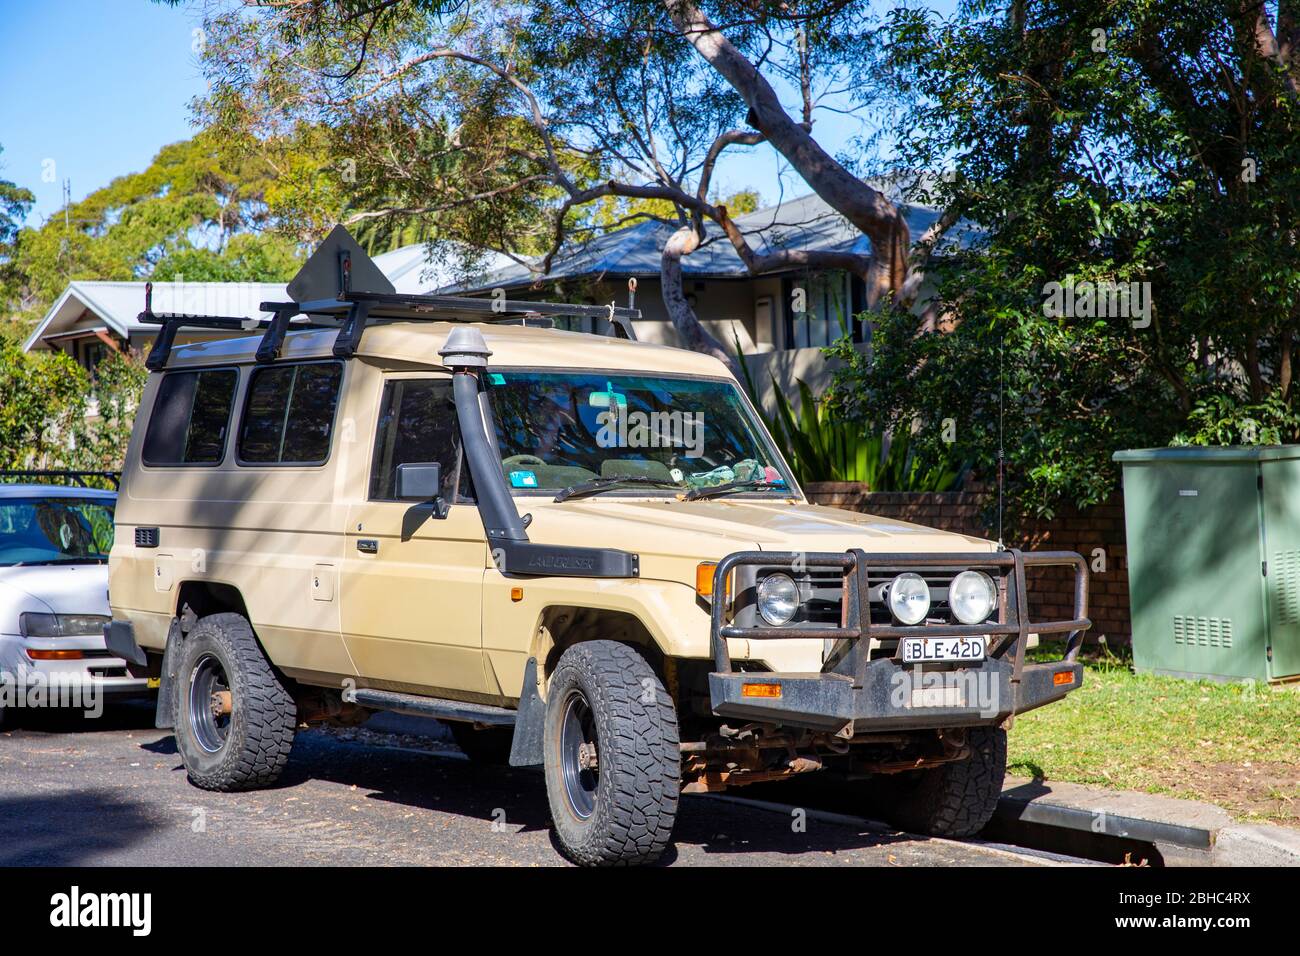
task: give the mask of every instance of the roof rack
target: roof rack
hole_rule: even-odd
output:
[[[62,479],[77,487],[90,488],[86,481],[88,479],[98,479],[112,483],[114,490],[119,486],[120,472],[112,471],[38,469],[0,469],[0,483],[15,479],[43,478],[48,479]]]
[[[342,225],[337,225],[316,250],[288,286],[292,301],[259,303],[262,311],[272,313],[271,319],[224,316],[196,316],[177,313],[154,313],[152,306],[152,283],[146,283],[145,309],[138,315],[139,322],[162,326],[144,363],[151,370],[165,368],[178,330],[185,328],[243,331],[264,330],[255,357],[260,364],[277,360],[290,325],[303,328],[338,328],[332,354],[345,359],[356,354],[366,326],[378,322],[411,321],[528,323],[532,320],[571,317],[606,321],[615,336],[635,341],[632,320],[641,318],[640,310],[632,308],[531,301],[442,295],[399,294]],[[354,280],[364,283],[367,289],[354,288]],[[297,316],[306,316],[307,322],[292,322]]]

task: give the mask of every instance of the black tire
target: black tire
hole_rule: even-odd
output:
[[[275,783],[287,762],[296,730],[296,708],[294,700],[268,663],[247,620],[238,614],[225,613],[202,617],[184,639],[181,647],[175,687],[176,742],[191,783],[203,789],[227,792],[263,788]],[[219,717],[212,714],[210,704],[214,692],[230,691],[230,714]],[[202,713],[205,702],[209,703],[208,714]]]
[[[967,741],[972,753],[967,759],[887,778],[884,795],[887,804],[883,809],[891,822],[905,830],[939,837],[960,838],[973,836],[983,829],[994,814],[1002,789],[1007,760],[1007,736],[1005,730],[995,727],[978,727],[967,730]]]
[[[677,718],[673,701],[646,660],[630,646],[603,640],[577,644],[564,652],[548,685],[544,740],[545,780],[556,837],[563,854],[579,865],[630,865],[654,862],[670,843],[680,795],[680,760]],[[579,769],[578,750],[581,741],[595,742],[596,769]]]
[[[457,746],[471,762],[489,765],[504,765],[508,764],[513,738],[513,730],[508,728],[475,729],[472,724],[459,721],[446,721]]]

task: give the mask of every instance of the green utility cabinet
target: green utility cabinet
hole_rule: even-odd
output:
[[[1300,675],[1300,445],[1279,446],[1185,447],[1120,451],[1113,458],[1122,464],[1134,661],[1136,671],[1227,680],[1280,680]]]

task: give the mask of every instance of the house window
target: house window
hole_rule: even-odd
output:
[[[784,281],[785,347],[789,349],[826,347],[847,334],[852,334],[855,341],[862,340],[854,316],[855,304],[850,274],[833,270],[788,278]],[[801,314],[795,312],[797,290],[802,290],[804,310]]]
[[[93,379],[96,373],[97,367],[107,356],[108,350],[104,343],[98,339],[91,339],[82,343],[80,362]]]

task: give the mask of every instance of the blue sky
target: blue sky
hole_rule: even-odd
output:
[[[162,145],[192,136],[187,102],[205,88],[192,47],[193,13],[143,0],[4,0],[4,27],[0,31],[0,122],[0,176],[33,190],[38,200],[27,222],[35,226],[62,206],[62,180],[70,177],[73,198],[78,200],[118,176],[144,169]],[[52,182],[41,181],[49,166],[52,160]]]
[[[188,103],[205,88],[193,44],[199,11],[161,5],[150,0],[4,0],[5,27],[0,32],[0,115],[0,176],[31,189],[38,198],[27,224],[38,225],[62,207],[62,182],[69,178],[75,201],[119,176],[144,169],[162,146],[192,136]],[[754,186],[768,202],[809,191],[768,148],[733,154],[718,168],[717,185],[721,193]],[[858,124],[824,112],[818,117],[817,137],[833,154],[845,148],[859,129]],[[952,0],[941,0],[937,6],[951,9]]]

